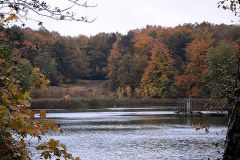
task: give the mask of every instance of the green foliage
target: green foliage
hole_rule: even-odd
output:
[[[237,72],[237,65],[238,61],[237,48],[233,49],[235,47],[229,44],[222,44],[214,48],[212,47],[209,49],[207,54],[208,58],[208,64],[209,70],[208,77],[209,83],[207,84],[210,91],[212,97],[226,97],[231,98],[234,94],[235,83],[235,79]]]
[[[36,68],[34,69],[31,64],[29,60],[21,58],[16,58],[15,60],[17,63],[16,67],[20,69],[22,71],[19,74],[21,73],[22,77],[21,81],[20,82],[20,83],[22,87],[23,91],[28,91],[32,85],[35,79],[38,79],[40,76],[39,72],[36,72]]]
[[[61,42],[63,41],[57,41],[54,45],[55,50],[56,54],[57,70],[58,72],[62,74],[65,78],[66,79],[70,77],[70,72],[71,74],[70,69],[70,58],[67,52],[66,53],[66,48],[64,42],[65,41]]]
[[[1,59],[5,58],[9,58],[10,56],[11,49],[10,49],[8,45],[4,44],[0,44],[0,57]]]
[[[48,52],[44,52],[35,57],[34,62],[33,61],[34,65],[34,66],[38,66],[40,69],[44,74],[50,81],[50,84],[53,85],[59,85],[60,81],[59,73],[58,73],[56,69],[56,65],[57,65],[55,60],[54,59],[53,60],[51,56]]]
[[[112,33],[113,34],[104,33],[100,33],[90,38],[86,46],[86,54],[89,60],[89,68],[91,69],[91,73],[90,77],[93,79],[104,79],[106,75],[106,68],[108,64],[108,62],[107,58],[108,58],[110,54],[110,49],[111,51],[113,44],[117,41],[116,34]]]
[[[34,59],[34,63],[36,67],[37,65],[43,72],[48,73],[53,73],[55,70],[55,63],[53,59],[51,57],[49,53],[45,52],[44,52],[40,54]]]
[[[190,33],[182,32],[175,32],[169,36],[167,40],[167,46],[171,52],[178,56],[184,61],[186,61],[186,51],[185,49],[188,43],[192,41],[193,38]]]
[[[120,49],[123,54],[132,54],[133,52],[133,39],[134,35],[133,31],[129,31],[127,34],[127,35],[122,36],[120,40],[119,42],[118,40],[118,45]]]
[[[23,43],[24,39],[24,34],[21,28],[16,26],[14,26],[10,28],[6,28],[5,33],[6,37],[10,38],[9,39],[9,40],[14,41],[16,41],[20,43],[21,44]]]

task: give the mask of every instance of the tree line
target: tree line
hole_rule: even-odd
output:
[[[27,88],[33,76],[30,72],[32,67],[38,66],[51,82],[50,85],[58,85],[62,83],[73,83],[78,79],[89,79],[106,80],[105,87],[107,90],[117,92],[119,96],[151,97],[158,98],[189,97],[224,97],[232,95],[234,89],[235,79],[237,72],[237,61],[239,57],[239,53],[240,27],[235,25],[216,25],[205,22],[198,24],[186,24],[177,26],[173,28],[157,26],[147,26],[141,29],[137,29],[131,30],[125,35],[118,33],[100,33],[94,36],[89,37],[81,35],[75,37],[63,36],[56,32],[50,32],[42,27],[38,30],[34,30],[27,28],[23,29],[15,26],[4,30],[8,39],[17,43],[22,46],[27,46],[25,50],[14,49],[14,53],[19,55],[20,62],[19,67],[27,65],[29,69],[26,74],[25,82],[25,88]]]

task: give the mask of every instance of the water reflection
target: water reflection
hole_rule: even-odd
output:
[[[196,132],[193,126],[191,126],[192,122],[202,120],[198,117],[192,118],[176,117],[173,112],[173,108],[162,107],[164,108],[150,107],[152,108],[107,108],[104,110],[92,110],[88,112],[68,113],[51,113],[47,116],[56,120],[64,128],[64,134],[50,135],[66,144],[71,152],[75,155],[80,156],[82,160],[118,160],[123,159],[130,160],[149,159],[153,160],[162,159],[214,159],[220,158],[223,151],[223,142],[226,132],[227,118],[219,118],[215,117],[211,118],[211,126],[208,134],[203,130]]]

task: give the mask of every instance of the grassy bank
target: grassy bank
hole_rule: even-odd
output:
[[[144,99],[124,98],[119,99],[115,98],[97,98],[87,99],[77,98],[73,98],[66,100],[62,98],[44,98],[40,99],[33,99],[32,102],[32,108],[35,109],[96,109],[110,107],[131,107],[162,106],[176,106],[179,101],[178,99]],[[206,99],[193,99],[193,108],[196,109],[204,109],[204,105],[208,104],[212,106],[215,106],[219,105],[217,101],[210,100]]]
[[[54,86],[44,87],[36,89],[37,88],[32,88],[31,93],[31,97],[33,98],[32,103],[32,108],[35,109],[91,109],[96,109],[110,107],[130,107],[163,106],[176,106],[181,101],[178,99],[168,99],[134,98],[131,97],[127,98],[116,98],[115,93],[106,91],[103,86],[104,81],[94,80],[79,80],[74,84],[63,84],[60,86]],[[192,99],[193,109],[196,110],[207,110],[206,108],[211,108],[222,107],[227,106],[225,102],[218,103],[220,102],[216,100],[204,99]],[[207,106],[205,109],[204,106]]]

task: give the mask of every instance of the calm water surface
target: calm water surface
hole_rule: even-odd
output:
[[[191,126],[192,123],[201,119],[194,118],[180,118],[175,116],[172,110],[174,108],[162,107],[153,107],[149,108],[109,108],[102,110],[89,110],[85,112],[78,111],[77,113],[50,113],[46,116],[61,124],[64,131],[64,134],[50,135],[50,136],[60,140],[67,145],[68,149],[73,155],[78,156],[83,160],[159,160],[170,159],[174,160],[197,159],[216,159],[222,156],[224,139],[226,134],[227,118],[211,118],[211,125],[208,133],[203,130],[196,132],[195,127]]]

